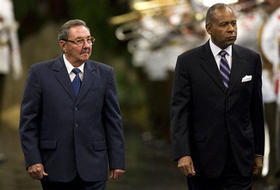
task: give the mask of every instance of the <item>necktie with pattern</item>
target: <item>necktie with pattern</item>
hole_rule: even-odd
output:
[[[227,52],[223,50],[219,52],[220,57],[221,55],[220,66],[220,74],[221,72],[223,82],[226,88],[228,88],[230,79],[230,68],[227,60],[225,56],[226,56]]]

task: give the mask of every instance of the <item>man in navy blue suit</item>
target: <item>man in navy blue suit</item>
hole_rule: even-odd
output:
[[[30,176],[35,179],[41,180],[42,186],[44,190],[104,190],[107,178],[108,164],[110,171],[110,178],[117,179],[125,172],[124,139],[113,70],[112,68],[104,64],[89,60],[95,39],[91,35],[89,29],[84,21],[76,19],[66,22],[60,29],[58,35],[59,45],[63,53],[60,57],[32,65],[30,69],[23,98],[21,107],[20,126],[20,134],[26,167]]]
[[[262,66],[260,56],[255,52],[243,47],[234,44],[237,34],[236,18],[233,11],[229,6],[219,3],[210,7],[206,15],[206,29],[210,37],[209,41],[201,46],[185,52],[178,57],[175,72],[174,82],[171,106],[171,125],[172,139],[174,150],[174,158],[178,163],[178,167],[188,178],[188,184],[189,190],[252,190],[252,175],[260,173],[262,167],[264,150],[264,128],[263,109],[261,88],[262,84],[261,77]]]

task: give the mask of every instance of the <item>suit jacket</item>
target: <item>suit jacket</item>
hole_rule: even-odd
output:
[[[88,181],[107,180],[107,161],[108,159],[110,169],[125,169],[124,152],[124,142],[120,112],[114,78],[113,69],[103,64],[89,60],[85,62],[84,72],[84,76],[79,94],[76,98],[62,55],[56,59],[31,65],[29,74],[21,106],[20,129],[20,136],[25,159],[26,167],[38,163],[42,163],[48,175],[49,180],[65,182],[71,181],[78,173],[83,180]]]
[[[193,160],[197,175],[209,177],[217,177],[221,174],[224,167],[228,151],[232,149],[233,158],[243,176],[251,176],[254,160],[256,154],[263,155],[264,151],[264,128],[263,111],[261,87],[261,60],[258,54],[248,49],[235,45],[232,48],[232,64],[229,88],[228,89],[223,85],[222,78],[210,48],[209,41],[206,44],[182,54],[178,57],[175,72],[171,104],[171,129],[174,152],[174,159],[177,160],[186,155],[190,155]]]

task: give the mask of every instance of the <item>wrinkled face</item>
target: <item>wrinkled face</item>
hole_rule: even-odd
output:
[[[209,34],[210,35],[213,42],[213,43],[222,49],[224,49],[235,42],[237,35],[237,30],[236,19],[234,14],[230,8],[222,8],[220,9],[216,9],[213,14],[213,18],[210,21],[206,26],[206,29]]]
[[[89,30],[84,26],[80,25],[82,26],[75,26],[70,28],[69,31],[69,35],[67,40],[71,40],[70,41],[66,41],[60,40],[59,44],[65,55],[67,59],[72,65],[76,67],[81,65],[82,64],[87,60],[90,58],[92,50],[92,44],[87,43],[85,39],[87,39],[91,37]],[[80,46],[72,41],[76,41],[81,39],[85,41]]]

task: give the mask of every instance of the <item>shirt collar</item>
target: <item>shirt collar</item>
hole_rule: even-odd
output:
[[[66,58],[65,54],[63,54],[63,58],[65,65],[67,69],[68,74],[70,74],[75,67],[73,67],[73,66]],[[84,74],[84,63],[78,67],[77,68],[79,68],[82,74],[83,72]]]
[[[210,44],[210,48],[215,58],[217,56],[222,49],[216,45],[212,42],[211,38],[210,37],[209,44]],[[232,45],[228,46],[228,47],[223,50],[226,51],[229,56],[231,57],[232,53]]]

